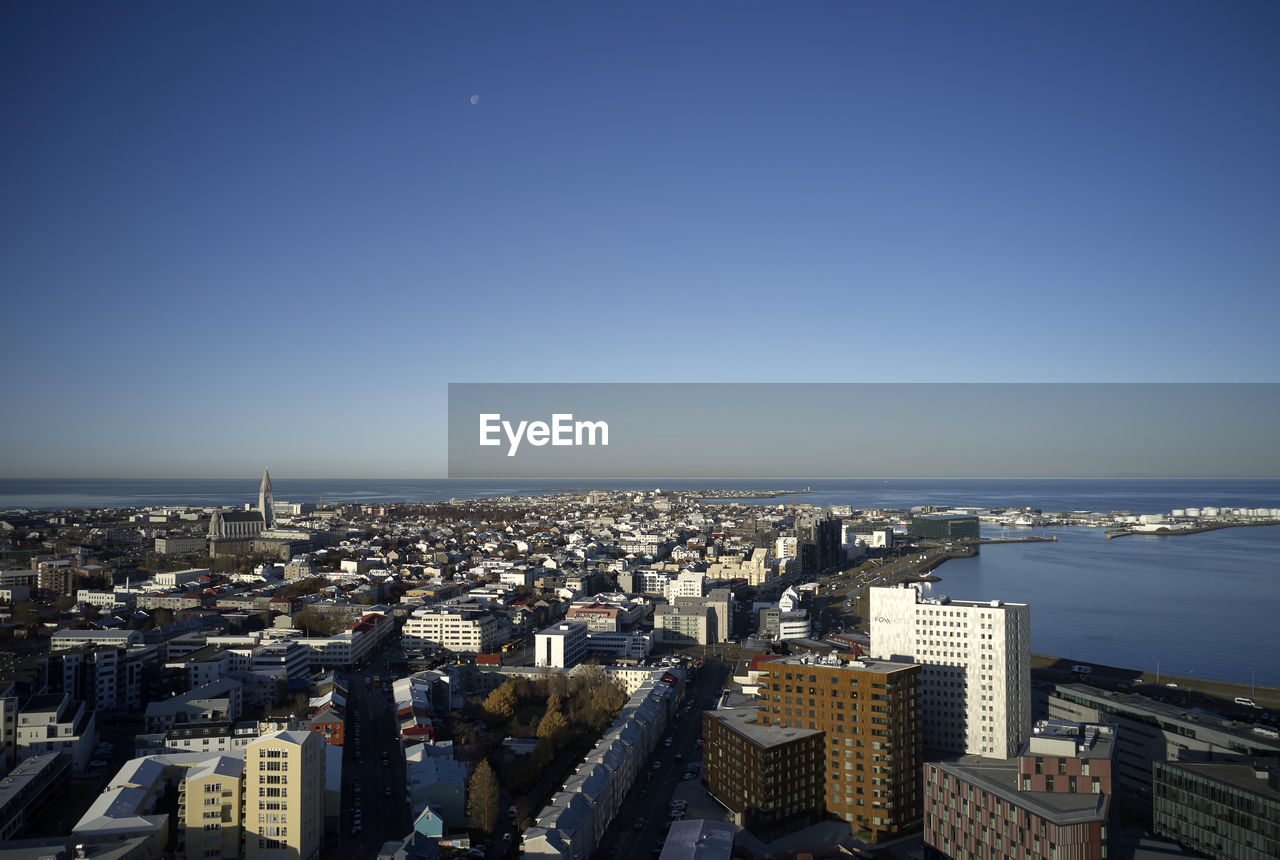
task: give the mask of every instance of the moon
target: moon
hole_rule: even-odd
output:
[[[470,98],[470,102],[473,106],[478,104],[480,98],[478,94],[473,94]]]

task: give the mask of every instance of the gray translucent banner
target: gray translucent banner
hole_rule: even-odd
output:
[[[449,385],[449,478],[636,479],[663,477],[714,478],[814,478],[1280,477],[1280,447],[1274,443],[1280,423],[1280,383],[1103,384],[649,383],[454,383]]]

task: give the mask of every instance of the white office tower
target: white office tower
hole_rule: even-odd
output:
[[[923,598],[915,587],[870,588],[871,657],[881,659],[908,659],[925,666],[921,674],[921,723],[925,748],[1004,759],[1016,755],[1031,729],[1029,606],[998,601],[980,602]]]

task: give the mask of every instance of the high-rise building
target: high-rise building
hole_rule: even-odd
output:
[[[245,756],[244,853],[245,860],[309,860],[318,856],[322,845],[324,832],[325,743],[321,735],[308,731],[280,731],[264,736],[247,747]]]
[[[187,858],[206,858],[210,860],[230,860],[241,855],[242,778],[246,767],[243,757],[237,754],[214,755],[190,768],[180,785],[177,824],[181,834],[182,848]]]
[[[927,750],[957,752],[1003,759],[1015,756],[1031,732],[1029,606],[998,601],[978,602],[923,598],[915,587],[881,588],[870,588],[871,656],[878,659],[909,660],[921,664],[921,715],[924,745]]]
[[[763,704],[757,721],[762,725],[819,730],[825,734],[825,810],[849,823],[853,831],[866,830],[873,841],[881,841],[919,823],[921,812],[919,781],[920,745],[917,717],[920,666],[911,663],[867,660],[845,661],[834,655],[793,657],[759,664],[759,696]]]

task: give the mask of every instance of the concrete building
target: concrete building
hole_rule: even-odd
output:
[[[1075,726],[1051,728],[1029,740],[1021,755],[1001,761],[975,755],[924,764],[924,842],[938,856],[957,858],[1016,857],[1022,860],[1103,860],[1107,855],[1107,824],[1110,813],[1110,795],[1101,790],[1113,751],[1109,729],[1100,726],[1086,727]]]
[[[969,515],[922,515],[913,517],[908,527],[908,535],[913,538],[932,539],[953,539],[970,538],[975,539],[979,537],[979,520],[977,516]]]
[[[1202,711],[1194,711],[1156,701],[1137,694],[1111,692],[1083,684],[1056,684],[1048,696],[1047,713],[1051,719],[1081,722],[1106,722],[1116,726],[1116,777],[1119,787],[1115,797],[1127,810],[1143,817],[1152,810],[1152,777],[1154,765],[1192,755],[1244,755],[1262,758],[1280,756],[1280,738],[1272,729],[1251,727]]]
[[[0,844],[20,838],[51,802],[62,802],[70,782],[71,759],[63,753],[44,753],[27,758],[0,780]]]
[[[659,643],[687,646],[697,644],[704,645],[713,643],[716,626],[712,608],[703,602],[694,603],[690,602],[677,605],[661,604],[655,607],[654,622],[655,639]]]
[[[587,654],[588,626],[581,622],[563,622],[552,627],[547,628],[535,634],[535,667],[571,668],[581,662]]]
[[[59,752],[66,753],[70,759],[73,775],[84,774],[97,739],[96,718],[83,701],[73,700],[68,694],[40,694],[32,697],[19,712],[16,726],[15,751],[19,762],[38,755]]]
[[[1154,766],[1153,829],[1156,835],[1173,840],[1188,849],[1218,860],[1269,860],[1280,856],[1280,759],[1208,762],[1156,762]]]
[[[324,835],[325,745],[321,736],[309,731],[280,731],[263,737],[248,746],[245,752],[245,772],[244,857],[248,860],[311,860],[319,855]]]
[[[761,725],[822,730],[828,751],[825,802],[827,812],[847,822],[855,833],[863,829],[872,841],[880,841],[919,824],[921,804],[919,789],[920,740],[917,716],[921,667],[915,664],[877,660],[845,661],[835,655],[791,657],[757,664]]]
[[[155,539],[155,553],[162,555],[180,555],[200,553],[206,552],[208,546],[207,537],[188,535],[172,535]]]
[[[610,632],[589,632],[586,638],[586,653],[613,659],[630,660],[643,660],[652,652],[653,635],[644,633]]]
[[[995,600],[988,602],[953,601],[945,598],[925,600],[914,587],[882,588],[870,588],[871,641],[869,654],[876,659],[907,660],[922,664],[922,724],[925,749],[981,755],[1002,759],[1015,755],[1029,735],[1031,720],[1029,606]]]
[[[402,634],[404,647],[412,649],[444,649],[461,653],[489,653],[497,650],[502,644],[502,632],[496,617],[488,611],[475,607],[446,606],[423,608],[413,612],[403,625]]]
[[[106,645],[122,648],[143,645],[143,634],[137,631],[87,630],[60,630],[51,637],[50,646],[52,650],[68,649],[86,645]]]
[[[231,860],[241,855],[242,835],[242,817],[246,802],[243,796],[244,752],[233,754],[214,754],[187,769],[185,778],[180,781],[176,819],[180,842],[177,854],[193,860]]]
[[[181,588],[185,585],[196,582],[201,576],[210,576],[211,570],[207,568],[194,568],[178,571],[155,573],[154,582],[159,588],[168,589]]]
[[[149,703],[145,712],[145,725],[148,732],[155,733],[163,732],[177,724],[192,722],[218,722],[235,721],[241,714],[243,703],[242,683],[234,679],[225,678],[162,701]]]
[[[734,813],[734,821],[765,842],[820,821],[825,809],[825,735],[821,730],[777,726],[757,722],[757,708],[725,709],[703,711],[703,724],[705,777],[708,790]]]

